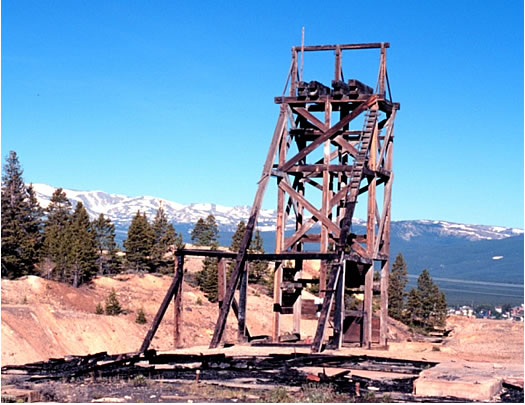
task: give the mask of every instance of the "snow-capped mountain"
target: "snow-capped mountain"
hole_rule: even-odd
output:
[[[204,218],[210,214],[214,215],[221,231],[234,231],[239,221],[248,219],[250,211],[250,206],[242,206],[228,207],[211,203],[194,203],[187,205],[150,196],[129,197],[124,195],[112,194],[100,191],[82,191],[63,189],[67,196],[73,204],[81,200],[92,219],[101,214],[111,219],[117,226],[124,227],[128,225],[139,210],[152,220],[161,203],[171,223],[192,225],[200,218]],[[445,221],[427,220],[411,220],[409,221],[392,221],[392,232],[402,239],[408,241],[419,236],[432,234],[437,237],[448,236],[454,236],[473,241],[478,240],[496,240],[524,234],[522,229],[493,226],[460,224]],[[276,214],[275,210],[266,210],[262,209],[258,218],[258,230],[263,231],[275,230]],[[47,207],[52,195],[56,188],[45,184],[33,184],[39,202],[42,207]],[[353,224],[364,225],[364,221],[356,219]]]
[[[228,207],[211,203],[194,203],[186,205],[150,196],[131,197],[117,194],[111,194],[100,191],[80,191],[68,189],[62,189],[74,206],[78,201],[82,202],[91,218],[95,218],[102,214],[110,219],[119,226],[129,224],[139,210],[152,220],[161,204],[169,220],[176,224],[195,224],[199,218],[204,218],[210,214],[214,215],[221,230],[235,230],[239,221],[249,218],[250,207],[242,206]],[[45,184],[33,184],[38,201],[43,208],[47,207],[56,188]],[[275,223],[275,210],[261,210],[258,220],[258,229],[262,231],[274,229]]]

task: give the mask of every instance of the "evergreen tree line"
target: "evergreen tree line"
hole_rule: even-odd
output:
[[[390,273],[388,294],[389,304],[388,310],[389,316],[410,326],[425,331],[430,331],[437,327],[443,327],[446,321],[447,309],[446,298],[444,292],[440,291],[438,287],[433,281],[427,269],[424,269],[419,276],[417,282],[417,287],[412,289],[407,293],[405,289],[408,279],[407,266],[401,253],[399,253],[394,262]]]
[[[152,223],[139,211],[133,219],[128,232],[128,237],[124,244],[126,251],[125,259],[119,259],[119,250],[115,240],[115,228],[110,219],[102,215],[91,221],[82,202],[78,202],[74,208],[61,187],[55,190],[48,206],[45,210],[40,207],[32,185],[26,186],[22,177],[23,171],[18,160],[17,152],[11,151],[7,157],[2,176],[1,198],[2,244],[1,273],[2,277],[11,279],[32,274],[71,284],[76,287],[92,279],[95,275],[112,274],[127,270],[173,272],[173,255],[169,252],[172,246],[182,246],[182,236],[176,234],[173,225],[169,224],[161,205]]]

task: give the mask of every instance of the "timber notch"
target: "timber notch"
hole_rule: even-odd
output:
[[[387,347],[388,289],[391,201],[393,174],[393,159],[394,121],[400,105],[392,100],[385,56],[390,43],[376,43],[292,47],[291,65],[282,96],[274,98],[280,110],[244,235],[238,253],[208,250],[181,249],[176,252],[175,276],[139,352],[146,353],[171,300],[175,302],[175,345],[180,346],[182,281],[185,256],[205,256],[219,258],[219,314],[209,348],[215,348],[220,344],[231,307],[238,319],[238,336],[240,342],[252,339],[246,325],[246,311],[249,261],[270,260],[275,263],[272,344],[278,344],[284,340],[280,332],[280,319],[283,314],[293,314],[293,333],[301,342],[301,318],[318,317],[317,330],[311,346],[312,353],[318,353],[325,347],[339,349],[345,342],[357,342],[369,348],[374,343]],[[271,176],[277,180],[277,216],[275,253],[261,254],[247,253],[267,186]],[[343,72],[343,54],[348,51],[370,50],[378,50],[379,66],[375,89],[355,78],[345,80]],[[316,80],[303,81],[303,59],[306,52],[330,52],[334,53],[333,78],[330,87]],[[316,281],[301,277],[304,260],[321,260],[320,276]],[[366,208],[366,232],[359,234],[354,229],[354,215],[358,201]],[[362,308],[350,311],[345,310],[345,294],[360,290],[364,296]],[[301,299],[301,291],[310,283],[319,283],[319,298],[314,302]],[[375,318],[372,309],[373,293],[380,294],[379,318]],[[235,264],[230,279],[226,280],[225,260],[233,260]],[[379,288],[374,288],[374,267],[380,270]],[[240,292],[238,303],[233,295],[238,288]],[[293,234],[284,233],[292,225]]]

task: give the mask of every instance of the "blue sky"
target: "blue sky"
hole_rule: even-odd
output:
[[[300,44],[301,26],[305,27],[306,45],[390,41],[387,59],[393,98],[401,103],[395,131],[393,219],[437,219],[476,224],[489,224],[523,228],[523,2],[456,1],[340,2],[324,5],[315,1],[202,2],[109,0],[99,1],[45,1],[3,0],[2,5],[2,159],[11,149],[18,152],[26,181],[82,190],[96,190],[129,195],[151,195],[183,203],[210,202],[226,205],[251,205],[279,111],[272,98],[281,94],[288,70],[291,46]],[[305,79],[312,80],[332,69],[332,58],[310,58],[305,57]],[[368,72],[353,55],[343,60],[345,77],[357,77],[354,72]],[[275,188],[269,187],[263,206],[275,208]],[[371,75],[375,80],[376,56]],[[365,50],[364,62],[372,59]]]

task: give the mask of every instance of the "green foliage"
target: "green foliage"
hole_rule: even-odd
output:
[[[147,322],[143,308],[142,307],[138,309],[137,313],[136,320],[135,320],[137,324],[146,324]]]
[[[446,303],[445,294],[441,292],[430,276],[429,272],[425,268],[417,279],[417,289],[413,289],[409,292],[406,310],[406,322],[411,325],[420,327],[424,330],[431,330],[437,326],[444,326],[446,318],[447,305]]]
[[[91,226],[94,237],[95,246],[98,253],[96,263],[98,271],[98,275],[111,274],[118,272],[119,268],[119,262],[116,254],[118,250],[115,240],[115,227],[109,218],[105,218],[103,214],[100,214],[98,218],[92,221]]]
[[[249,282],[256,283],[264,283],[267,278],[269,274],[268,265],[268,261],[255,261],[250,263],[249,272],[248,276]],[[255,232],[255,236],[250,245],[249,253],[265,253],[263,246],[263,240],[259,231],[258,230]]]
[[[405,288],[408,281],[408,277],[407,266],[401,253],[399,253],[396,258],[392,267],[389,278],[388,295],[388,310],[389,316],[397,320],[402,321],[403,319],[403,310],[405,306],[405,300],[407,295],[405,291]]]
[[[191,239],[193,243],[199,246],[207,246],[214,247],[218,246],[218,242],[219,232],[217,224],[214,216],[211,214],[204,220],[201,218],[198,220],[193,230],[192,229]]]
[[[17,153],[12,150],[7,157],[2,176],[1,199],[1,248],[2,252],[1,263],[1,277],[14,278],[35,273],[35,265],[38,261],[39,251],[41,243],[42,210],[38,204],[32,186],[26,187],[22,177],[23,171],[19,163]]]
[[[64,281],[68,280],[68,262],[67,262],[70,245],[68,238],[68,228],[71,218],[71,204],[62,188],[57,188],[53,194],[46,210],[47,216],[44,223],[43,242],[41,253],[42,259],[54,263],[54,268],[50,269],[49,273],[45,275],[58,281]]]
[[[151,262],[150,263],[154,239],[153,231],[147,219],[145,214],[141,214],[139,210],[132,221],[128,230],[128,237],[124,242],[124,246],[126,250],[126,260],[131,267],[136,271],[149,271]]]
[[[205,294],[207,298],[210,302],[216,302],[218,299],[218,260],[215,258],[206,257],[203,261],[203,266],[200,272],[197,273],[197,283],[199,287]],[[198,245],[214,248],[218,248],[218,239],[219,233],[217,224],[214,217],[211,213],[204,221],[201,217],[196,224],[192,232],[192,241]]]
[[[101,303],[98,303],[95,310],[95,314],[100,315],[104,314],[104,309]]]
[[[176,234],[175,229],[172,224],[169,223],[161,204],[158,209],[152,225],[153,237],[153,242],[151,258],[153,268],[162,273],[166,274],[174,271],[174,257],[170,250],[174,246],[178,248],[182,247],[182,234]]]
[[[119,302],[117,297],[116,292],[113,288],[110,293],[106,299],[105,306],[105,311],[106,315],[118,315],[118,314],[122,313],[122,308]]]
[[[69,280],[74,287],[78,287],[82,283],[89,280],[96,274],[97,268],[96,264],[98,256],[97,253],[94,234],[91,230],[91,226],[88,214],[82,203],[78,202],[67,229],[66,238],[69,243],[67,255],[67,264]]]
[[[203,261],[203,266],[201,271],[197,273],[197,282],[200,289],[204,292],[207,299],[211,302],[217,302],[218,298],[218,260],[215,258],[206,257]]]

